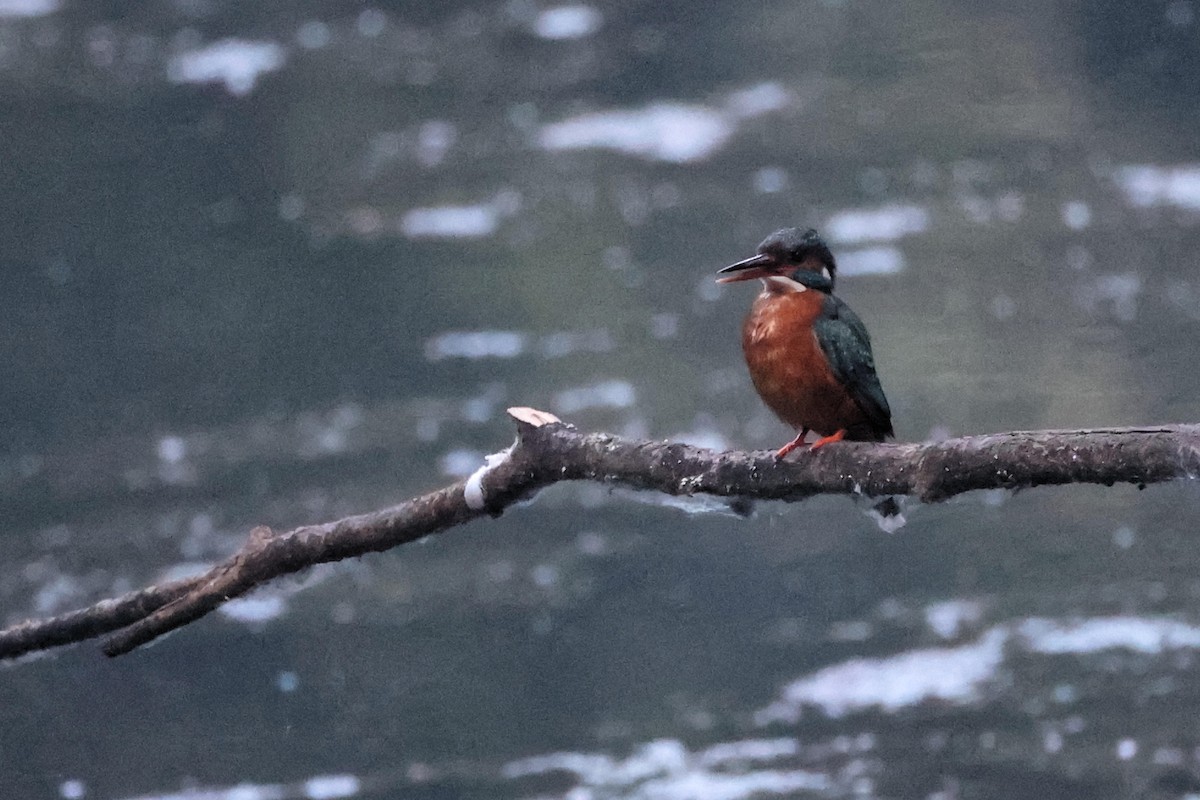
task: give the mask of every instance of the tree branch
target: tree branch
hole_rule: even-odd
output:
[[[115,632],[102,646],[108,656],[124,654],[194,620],[268,581],[318,564],[388,549],[487,515],[497,516],[516,502],[555,482],[586,480],[678,495],[696,494],[796,501],[820,494],[911,495],[924,502],[938,502],[966,491],[981,489],[1017,489],[1049,484],[1086,483],[1110,485],[1120,482],[1142,485],[1200,475],[1200,425],[1067,431],[1014,432],[952,439],[930,444],[837,443],[815,452],[804,450],[786,461],[777,461],[771,452],[717,452],[677,443],[636,441],[601,433],[583,434],[547,413],[523,407],[508,410],[517,423],[517,440],[467,479],[385,510],[278,533],[262,526],[255,528],[239,551],[201,576],[153,586],[49,619],[27,621],[0,632],[0,658],[5,659]]]

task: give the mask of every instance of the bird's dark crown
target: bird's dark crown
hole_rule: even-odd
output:
[[[781,229],[768,236],[758,247],[757,252],[771,258],[777,265],[799,267],[809,260],[809,266],[799,272],[812,271],[810,259],[814,259],[829,272],[830,289],[836,276],[836,262],[830,249],[814,228],[803,230],[797,227]]]

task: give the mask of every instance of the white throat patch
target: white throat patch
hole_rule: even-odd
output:
[[[797,293],[801,292],[808,291],[808,287],[788,277],[781,275],[775,275],[761,278],[766,292],[777,294]]]

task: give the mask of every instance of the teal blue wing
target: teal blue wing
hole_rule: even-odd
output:
[[[815,334],[835,376],[845,387],[868,421],[873,439],[880,440],[893,434],[890,408],[876,372],[869,334],[859,317],[837,297],[830,295],[825,298],[822,313],[814,323]]]

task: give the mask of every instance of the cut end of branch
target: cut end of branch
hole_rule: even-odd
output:
[[[541,427],[548,424],[563,423],[560,419],[552,413],[528,407],[511,407],[507,409],[507,413],[517,421],[535,427]]]
[[[247,546],[252,547],[260,547],[264,545],[277,534],[268,526],[260,525],[252,529],[249,535]]]

